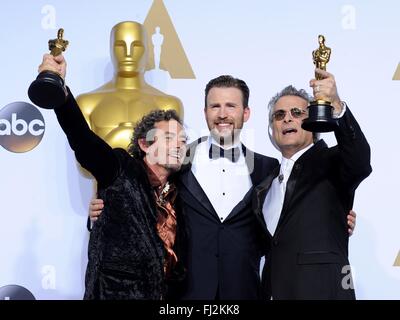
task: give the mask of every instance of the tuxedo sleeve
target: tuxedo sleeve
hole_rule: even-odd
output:
[[[370,162],[371,158],[371,152],[370,147],[359,125],[348,107],[347,107],[343,116],[338,119],[338,127],[335,131],[335,135],[338,143],[339,156],[338,160],[340,164],[339,169],[339,175],[343,185],[351,192],[354,192],[358,186],[372,171]]]
[[[96,179],[100,187],[105,187],[112,183],[118,174],[119,170],[119,163],[118,158],[112,148],[103,140],[94,133],[89,127],[71,91],[67,87],[68,91],[68,96],[65,104],[55,109],[55,112],[59,123],[66,135],[70,146],[74,151],[77,160],[83,168],[87,169]]]

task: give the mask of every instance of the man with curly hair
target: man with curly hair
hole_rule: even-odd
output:
[[[66,103],[55,110],[59,122],[80,164],[96,178],[98,185],[98,194],[104,201],[105,206],[102,215],[94,226],[90,236],[89,247],[89,257],[85,282],[85,299],[164,299],[166,295],[166,279],[179,277],[180,263],[177,245],[180,236],[179,217],[175,208],[176,191],[173,175],[180,169],[186,149],[186,137],[181,121],[175,111],[154,111],[145,116],[135,127],[129,151],[119,148],[113,149],[90,129],[78,105],[69,89]],[[63,55],[55,57],[46,53],[38,71],[48,70],[58,73],[65,79],[66,64]]]

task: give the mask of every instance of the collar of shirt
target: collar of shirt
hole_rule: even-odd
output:
[[[288,179],[291,173],[294,163],[307,151],[314,145],[313,143],[309,145],[296,153],[289,159],[282,157],[281,164],[280,173],[284,175],[284,181],[286,182]]]
[[[241,152],[242,152],[241,147],[242,146],[240,141],[238,138],[234,143],[228,147],[226,147],[217,142],[212,135],[210,135],[207,140],[208,145],[207,145],[209,149],[211,146],[211,144],[215,144],[215,145],[220,147],[224,149],[229,149],[237,147],[239,147]]]
[[[294,154],[290,159],[283,157],[282,158],[280,169],[280,175],[273,180],[271,187],[268,192],[263,205],[263,214],[267,227],[271,234],[274,235],[276,228],[278,224],[283,206],[285,195],[286,189],[286,185],[291,173],[294,164],[301,156],[303,154],[313,146],[311,143],[310,145]],[[283,175],[283,179],[279,178]]]
[[[283,161],[293,160],[291,161],[295,162],[307,151],[312,147],[314,146],[314,143],[311,144],[295,153],[290,159],[288,159],[284,157],[282,157],[282,159],[281,163],[285,162]]]
[[[150,167],[147,165],[145,161],[143,161],[144,166],[151,186],[154,188],[160,188],[162,184],[160,180]]]
[[[206,143],[202,143],[202,147],[200,152],[204,152],[206,153],[208,158],[208,156],[210,147],[213,144],[224,149],[229,149],[238,147],[240,152],[240,155],[237,163],[242,163],[244,160],[243,150],[241,141],[238,138],[237,140],[234,144],[227,147],[220,145],[210,134],[207,140]],[[210,161],[227,161],[234,165],[235,164],[231,162],[227,159],[222,158],[218,159],[213,159],[215,160],[210,159]]]
[[[209,150],[211,143],[215,143],[209,135],[207,140],[199,144],[195,153],[193,162],[191,168],[193,174],[215,210],[222,223],[227,218],[233,209],[244,197],[252,185],[247,165],[242,150],[240,142],[234,146],[240,148],[240,156],[238,162],[233,162],[225,158],[213,159],[209,159]]]
[[[160,180],[150,167],[143,161],[144,166],[151,186],[153,187],[155,192],[156,192],[157,198],[161,196],[162,193],[162,199],[167,199],[172,202],[174,202],[176,197],[176,188],[174,184],[170,182],[169,181],[169,185],[168,190],[163,190],[166,188],[166,184],[162,185],[161,181]]]

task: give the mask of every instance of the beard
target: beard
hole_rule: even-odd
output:
[[[232,130],[223,132],[223,133],[220,132],[213,128],[210,132],[211,135],[214,139],[217,142],[222,146],[229,146],[233,145],[237,141],[239,136],[240,136],[241,129],[237,129],[235,128]]]
[[[212,129],[211,134],[215,141],[219,143],[221,146],[234,144],[233,143],[234,139],[234,136],[233,131],[229,133],[221,135],[218,131]]]
[[[217,119],[215,120],[207,119],[207,124],[210,131],[210,134],[214,139],[217,142],[222,146],[229,146],[234,144],[237,140],[239,136],[244,123],[244,118],[242,114],[242,118],[238,118],[228,117],[224,119]],[[218,131],[217,126],[224,123],[225,124],[230,124],[232,128],[226,128],[222,131]]]
[[[172,174],[173,173],[178,172],[181,168],[182,164],[180,163],[177,163],[173,164],[165,164],[161,166],[166,169],[166,170]]]

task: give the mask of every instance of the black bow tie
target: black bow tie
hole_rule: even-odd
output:
[[[224,149],[220,147],[213,144],[211,144],[209,151],[209,158],[212,159],[218,159],[222,157],[223,157],[233,162],[237,162],[240,156],[240,151],[239,147],[237,147],[229,149]]]

